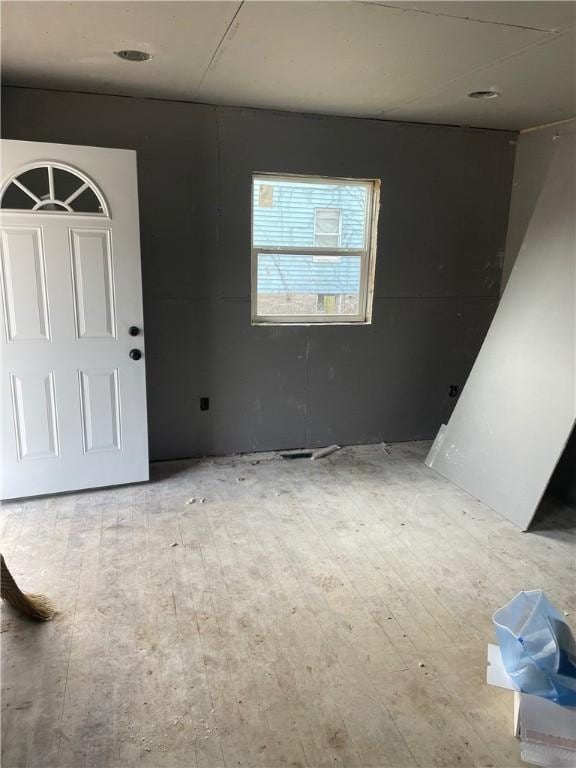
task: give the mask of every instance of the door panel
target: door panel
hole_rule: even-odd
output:
[[[49,327],[45,267],[45,259],[40,227],[7,227],[1,231],[1,261],[2,281],[5,309],[6,338],[10,341],[33,340],[49,340]]]
[[[11,385],[14,423],[16,431],[16,445],[18,457],[20,461],[58,456],[58,434],[57,429],[54,384],[54,372],[37,372],[18,375],[11,374]]]
[[[114,294],[114,272],[113,267],[110,229],[71,229],[71,238],[73,286],[76,316],[76,332],[79,339],[111,338],[116,336],[116,320]]]
[[[0,243],[1,298],[5,332],[0,335],[2,366],[0,378],[2,413],[1,497],[11,498],[148,480],[148,463],[144,347],[135,153],[130,151],[13,141],[2,141],[2,190],[10,187],[14,174],[33,167],[40,184],[50,162],[53,174],[71,168],[99,204],[88,208],[73,200],[70,213],[35,187],[30,205],[47,206],[38,210],[8,210],[2,196]],[[134,347],[142,353],[140,359],[131,359],[129,353]],[[138,337],[129,336],[129,326],[139,327]],[[23,198],[6,197],[11,204]]]
[[[80,387],[84,452],[88,453],[98,451],[117,451],[121,450],[120,437],[120,423],[118,369],[110,371],[102,370],[94,370],[80,371]]]

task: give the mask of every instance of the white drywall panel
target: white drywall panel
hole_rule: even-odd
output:
[[[573,122],[562,127],[549,140],[555,142],[550,165],[518,256],[499,307],[459,401],[448,424],[440,431],[427,460],[429,466],[524,529],[528,527],[552,473],[568,439],[576,418],[575,363],[575,299],[576,257],[574,228],[575,216],[575,127]]]

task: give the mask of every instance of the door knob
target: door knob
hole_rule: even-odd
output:
[[[136,326],[130,326],[128,330],[129,335],[134,336],[138,336],[140,332],[140,329]]]
[[[141,359],[142,355],[142,352],[138,349],[131,349],[129,353],[129,357],[133,360],[137,360]]]

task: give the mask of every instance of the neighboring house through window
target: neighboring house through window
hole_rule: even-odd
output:
[[[253,178],[252,219],[252,323],[370,323],[376,247],[376,224],[379,201],[379,181],[268,174],[255,174]]]

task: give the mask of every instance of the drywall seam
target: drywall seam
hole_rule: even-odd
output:
[[[555,28],[535,27],[526,25],[514,24],[509,23],[477,18],[469,16],[463,16],[435,11],[431,11],[420,8],[415,8],[405,3],[402,5],[397,5],[380,2],[373,0],[361,0],[361,4],[366,5],[378,6],[396,10],[407,13],[417,13],[463,21],[482,24],[487,24],[500,27],[506,27],[546,33],[551,34],[558,34],[559,30]]]

